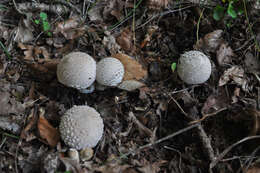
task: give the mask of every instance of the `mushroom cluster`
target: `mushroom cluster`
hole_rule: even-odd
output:
[[[103,134],[103,129],[104,127],[103,120],[100,115],[94,108],[87,106],[73,106],[71,109],[67,110],[63,116],[62,115],[61,120],[59,128],[62,140],[63,140],[65,144],[69,146],[78,150],[83,149],[89,147],[95,147],[98,142],[101,138]]]

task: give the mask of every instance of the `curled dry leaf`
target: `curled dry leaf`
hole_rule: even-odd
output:
[[[111,56],[120,60],[124,66],[125,70],[125,72],[124,76],[123,81],[130,80],[138,80],[145,79],[147,76],[147,70],[144,69],[141,64],[129,56],[125,54],[119,53]]]
[[[14,98],[13,98],[9,92],[1,91],[0,92],[0,106],[1,104],[0,111],[0,115],[17,114],[17,115],[22,114],[24,113],[25,109],[25,105],[18,101]]]
[[[198,41],[194,47],[194,48],[198,50],[202,50],[206,52],[210,52],[215,53],[217,49],[218,49],[220,45],[223,41],[222,36],[221,38],[223,31],[221,30],[216,30],[212,32],[207,34],[202,38]]]
[[[110,51],[110,54],[114,54],[118,53],[121,48],[120,45],[118,45],[114,36],[113,35],[112,36],[110,32],[106,32],[104,33],[108,36],[104,36],[103,41],[102,39],[102,43],[107,49],[108,50]]]
[[[169,0],[147,0],[147,7],[151,10],[160,10],[166,8],[169,2]]]
[[[84,27],[80,25],[80,21],[76,19],[79,17],[74,17],[69,19],[68,20],[57,23],[55,28],[54,30],[54,34],[58,34],[59,33],[63,34],[63,35],[66,39],[71,40],[77,38],[81,36],[85,33],[85,29]]]
[[[252,73],[259,73],[260,69],[260,63],[256,56],[254,56],[251,52],[247,52],[245,55],[245,61],[244,59],[245,67],[246,65],[248,71]]]
[[[125,2],[124,2],[121,0],[110,0],[107,4],[103,10],[103,16],[105,20],[109,20],[111,19],[111,15],[115,17],[119,21],[124,17],[122,13],[124,6]]]
[[[134,80],[128,80],[124,81],[117,86],[119,88],[123,90],[129,91],[133,91],[144,86],[145,86],[145,84],[141,82]]]
[[[217,60],[219,65],[222,65],[230,63],[232,61],[231,57],[236,55],[234,53],[233,51],[230,46],[229,47],[226,43],[222,43],[217,51]]]
[[[234,66],[230,68],[223,72],[225,73],[220,77],[219,84],[217,85],[222,86],[226,84],[231,80],[232,80],[237,84],[242,87],[243,90],[246,90],[247,82],[246,78],[245,80],[244,72],[243,68],[242,68],[238,66]]]
[[[33,40],[34,38],[32,31],[33,30],[29,27],[33,26],[31,24],[31,19],[22,19],[19,24],[19,25],[16,29],[16,34],[14,38],[14,41],[20,43],[27,43]]]
[[[201,109],[202,114],[210,114],[215,112],[219,110],[228,106],[230,102],[230,100],[226,93],[224,88],[223,87],[219,87],[218,90],[219,91],[215,94],[210,95],[207,99],[203,106],[202,111]]]
[[[18,43],[18,47],[22,50],[24,51],[24,56],[25,54],[24,60],[34,60],[39,62],[43,62],[50,59],[50,57],[49,53],[45,47],[41,47],[29,45],[26,45],[22,43]],[[41,58],[42,57],[44,58]]]
[[[124,28],[119,37],[116,38],[117,43],[120,45],[123,50],[128,51],[134,51],[133,48],[134,48],[133,41],[133,36],[132,31],[128,28]]]
[[[59,141],[60,140],[60,136],[58,130],[53,127],[44,117],[44,114],[45,112],[43,108],[40,108],[40,113],[38,123],[38,127],[39,133],[42,139],[46,140],[48,144],[52,147],[55,147]]]

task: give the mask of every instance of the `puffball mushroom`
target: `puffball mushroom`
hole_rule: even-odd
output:
[[[97,66],[96,79],[99,84],[107,86],[117,86],[122,80],[124,76],[124,67],[122,63],[117,59],[115,58],[109,57],[101,60],[97,63]]]
[[[69,87],[72,87],[81,90],[85,89],[91,86],[94,82],[96,78],[96,61],[89,55],[85,53],[81,52],[72,52],[62,58],[61,62],[58,64],[57,69],[57,77],[59,82]]]
[[[211,64],[209,59],[206,55],[199,51],[188,51],[181,55],[177,66],[177,72],[179,76],[185,83],[190,84],[200,84],[206,82],[209,78],[211,74]]]
[[[91,148],[96,146],[96,145],[101,138],[103,134],[104,124],[103,125],[103,120],[100,115],[94,108],[87,106],[73,106],[71,109],[67,110],[63,116],[61,117],[61,121],[59,127],[61,137],[65,144],[69,146],[78,150],[83,149],[89,147]]]

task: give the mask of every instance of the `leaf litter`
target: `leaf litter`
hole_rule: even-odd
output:
[[[142,4],[136,8],[136,1],[115,0],[111,1],[102,0],[100,1],[67,1],[50,4],[46,2],[29,3],[17,2],[18,11],[14,10],[0,11],[0,40],[13,57],[11,61],[1,49],[0,84],[1,88],[0,127],[3,141],[0,146],[0,171],[15,172],[9,165],[14,165],[19,172],[36,172],[40,170],[47,172],[67,171],[74,172],[126,172],[130,173],[145,172],[187,172],[208,170],[209,165],[218,165],[214,168],[219,172],[243,169],[240,158],[231,162],[223,160],[220,163],[218,152],[223,151],[235,142],[246,136],[259,134],[259,112],[257,106],[259,94],[259,79],[255,76],[259,75],[259,55],[255,51],[247,26],[246,20],[239,18],[227,28],[223,21],[216,22],[209,16],[213,15],[206,9],[199,24],[198,20],[202,7],[197,6],[197,1],[191,6],[182,2],[162,0],[137,1]],[[85,95],[59,84],[56,78],[56,67],[62,57],[71,51],[83,51],[93,56],[97,61],[104,57],[110,56],[118,58],[124,64],[126,72],[123,81],[119,86]],[[85,105],[86,104],[98,108],[105,123],[105,134],[96,148],[76,151],[80,156],[74,160],[70,153],[71,149],[60,140],[58,130],[60,118],[66,110],[75,105]],[[180,81],[176,72],[171,70],[171,64],[178,61],[179,55],[194,48],[202,51],[209,56],[214,70],[209,81],[203,84],[190,86]],[[39,11],[47,13],[51,28],[51,37],[43,32],[41,27],[33,23],[34,16],[38,15]],[[249,148],[239,147],[230,151],[228,156],[253,154]],[[255,22],[252,26],[254,32],[259,31],[260,24],[257,19],[254,7],[248,16]],[[7,137],[4,133],[16,134],[17,138]],[[255,166],[250,166],[247,172],[254,171]],[[11,3],[1,2],[9,7]],[[18,12],[28,14],[23,16]],[[244,41],[249,43],[241,45]],[[208,5],[212,2],[204,2]],[[190,126],[190,122],[196,123]]]

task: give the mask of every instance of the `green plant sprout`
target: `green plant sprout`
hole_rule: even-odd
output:
[[[243,10],[240,6],[239,8],[239,1],[237,0],[228,0],[228,2],[225,1],[227,0],[222,0],[223,3],[228,3],[228,6],[226,7],[219,5],[216,6],[213,11],[213,18],[218,21],[222,19],[225,15],[229,15],[230,16],[234,19],[237,18],[238,15],[243,14]]]
[[[34,22],[34,23],[38,25],[41,24],[42,24],[42,28],[44,32],[46,32],[48,36],[51,36],[52,35],[50,31],[51,27],[50,28],[50,23],[48,21],[48,17],[46,13],[45,12],[41,12],[40,14],[40,18],[39,19],[35,19]]]
[[[172,63],[171,68],[171,69],[173,73],[176,69],[176,65],[177,67],[176,63]]]
[[[10,54],[2,42],[0,40],[0,48],[3,49],[4,52],[8,58],[9,59],[11,59],[11,55]]]

